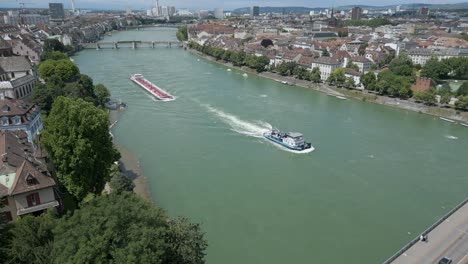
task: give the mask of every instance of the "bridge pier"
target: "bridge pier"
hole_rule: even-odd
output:
[[[117,42],[114,42],[114,47],[115,49],[119,49],[118,44]]]
[[[171,47],[172,43],[170,41],[169,43],[169,47]]]
[[[153,50],[155,47],[155,42],[153,40],[151,43]]]
[[[135,49],[137,48],[137,45],[135,41],[133,42],[132,43],[132,48]]]
[[[96,50],[100,50],[100,46],[99,43],[96,43]]]

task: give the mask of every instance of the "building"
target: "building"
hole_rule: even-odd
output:
[[[132,14],[132,10],[130,6],[129,5],[126,9],[126,13],[125,14],[127,15],[131,15]]]
[[[362,8],[358,7],[353,7],[351,11],[351,19],[354,20],[360,20],[362,15]]]
[[[259,16],[260,12],[260,10],[259,6],[252,6],[250,9],[250,15],[251,17],[255,17]]]
[[[37,65],[40,61],[40,57],[42,53],[42,45],[35,39],[31,35],[25,34],[20,34],[15,37],[10,37],[10,43],[13,49],[12,50],[15,55],[27,57],[31,62]]]
[[[50,18],[53,20],[57,20],[64,19],[65,17],[64,8],[62,3],[49,3],[49,10]]]
[[[23,14],[20,16],[14,16],[6,15],[2,18],[4,18],[4,23],[17,26],[15,25],[30,25],[45,24],[49,24],[49,16],[47,16],[36,14]]]
[[[20,56],[15,56],[11,57],[0,57],[0,96],[18,99],[25,97],[30,95],[35,84],[37,80],[33,67],[30,62],[26,57]]]
[[[341,67],[342,65],[338,60],[328,57],[319,57],[321,58],[317,58],[313,59],[311,67],[312,69],[316,67],[318,67],[320,71],[321,79],[324,81],[326,81],[333,71],[334,70]]]
[[[361,73],[365,73],[369,71],[372,65],[372,62],[368,59],[366,57],[360,56],[354,56],[356,57],[351,57],[351,59],[350,59],[352,63],[358,66],[360,74]]]
[[[363,90],[364,88],[360,80],[361,75],[362,74],[352,69],[346,68],[345,69],[345,77],[347,78],[351,78],[353,79],[356,86],[355,89]]]
[[[11,221],[28,214],[38,215],[50,208],[57,208],[60,204],[55,194],[56,183],[47,169],[46,162],[46,156],[40,148],[34,146],[26,140],[27,136],[23,131],[0,131],[0,153],[1,157],[0,162],[1,167],[0,172],[0,198],[3,202],[4,206],[0,211],[7,220]]]
[[[21,130],[25,132],[27,136],[27,140],[31,143],[36,136],[43,128],[42,121],[39,109],[37,106],[31,103],[27,103],[22,100],[18,100],[6,97],[0,97],[0,131],[14,131]]]
[[[420,14],[423,15],[429,15],[429,8],[427,7],[423,7],[421,8],[420,9]]]
[[[431,78],[422,77],[418,77],[416,78],[416,82],[413,86],[412,84],[411,90],[414,92],[424,92],[429,90],[431,86],[433,86],[434,83]]]
[[[424,66],[429,59],[431,58],[432,54],[431,50],[425,49],[412,49],[408,51],[408,57],[412,60],[413,64],[418,64],[422,66]]]
[[[216,8],[214,11],[214,17],[217,19],[224,19],[224,12],[223,8]]]

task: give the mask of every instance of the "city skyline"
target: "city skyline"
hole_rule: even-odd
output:
[[[212,10],[219,7],[225,10],[232,10],[239,8],[254,6],[258,6],[263,7],[267,6],[271,7],[294,6],[313,8],[329,8],[322,1],[314,0],[292,0],[285,4],[284,1],[276,0],[242,0],[224,1],[208,0],[198,1],[196,5],[190,0],[161,0],[159,5],[164,5],[175,6],[179,9],[201,9]],[[137,0],[133,1],[117,0],[112,1],[96,0],[80,0],[76,1],[76,8],[87,9],[125,9],[129,6],[134,10],[138,10],[145,9],[153,5],[155,1],[149,0]],[[366,5],[373,6],[399,5],[421,3],[430,5],[439,4],[451,4],[464,3],[459,0],[449,0],[442,3],[438,1],[431,0],[427,1],[416,1],[384,0],[376,4],[375,1],[365,0],[356,1],[354,0],[339,0],[328,3],[331,6]],[[49,2],[54,2],[63,3],[65,8],[71,8],[71,1],[36,0],[25,2],[27,8],[47,8]],[[14,1],[5,0],[7,1],[0,1],[0,8],[17,8],[19,4]]]

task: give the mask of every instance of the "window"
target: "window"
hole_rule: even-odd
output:
[[[9,125],[9,121],[7,117],[3,117],[5,118],[2,118],[1,122],[2,126],[8,126]]]
[[[15,73],[13,71],[11,74],[12,79],[13,78],[15,78]]]
[[[9,112],[10,111],[10,107],[8,105],[4,105],[2,108],[2,111],[5,112]]]
[[[26,179],[27,185],[31,186],[34,185],[38,184],[38,183],[37,179],[30,174],[26,177]]]
[[[18,116],[14,117],[13,121],[14,119],[14,124],[17,125],[21,124],[21,117]]]
[[[26,197],[27,202],[28,206],[28,207],[35,206],[40,204],[40,200],[39,193],[34,193],[32,194],[31,194],[27,196]]]
[[[7,211],[9,212],[3,212],[3,216],[6,221],[8,221],[8,222],[13,220],[12,217],[11,212]]]

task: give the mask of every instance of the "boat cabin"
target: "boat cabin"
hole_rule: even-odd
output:
[[[304,144],[304,139],[302,134],[300,133],[294,132],[290,132],[286,134],[287,138],[283,141],[289,145],[294,146],[300,146]]]

